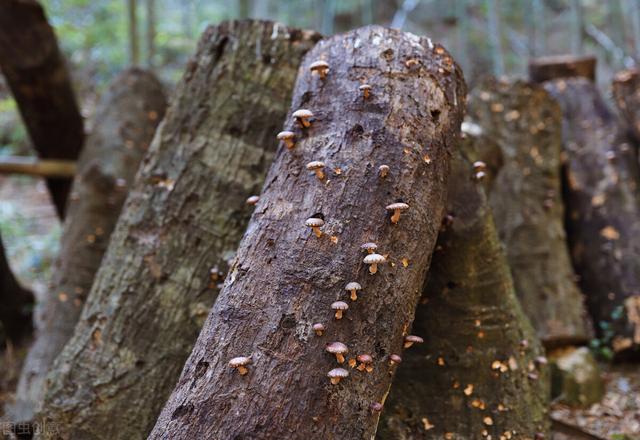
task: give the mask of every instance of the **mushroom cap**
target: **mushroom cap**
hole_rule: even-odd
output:
[[[384,165],[384,164],[379,166],[379,170],[386,170],[386,171],[390,170],[390,167],[388,165]]]
[[[394,362],[396,363],[400,363],[402,362],[402,358],[399,355],[395,354],[391,354],[389,358]]]
[[[478,170],[482,170],[486,169],[486,163],[482,161],[475,161],[473,164],[473,168]]]
[[[349,306],[346,302],[342,301],[337,301],[331,304],[331,308],[335,310],[346,310],[350,307]]]
[[[393,203],[387,206],[386,205],[386,210],[405,210],[409,208],[409,205],[405,203],[401,202],[396,202],[398,203]]]
[[[361,288],[362,288],[360,284],[356,282],[350,282],[345,286],[345,290],[361,290]]]
[[[324,225],[325,223],[323,219],[317,218],[311,217],[313,218],[309,218],[305,221],[305,225],[309,227],[320,227]]]
[[[376,250],[378,246],[376,244],[372,242],[369,242],[362,245],[361,244],[361,249],[370,250]]]
[[[255,204],[259,201],[260,197],[256,195],[254,195],[247,198],[246,203],[251,205]]]
[[[382,255],[374,253],[375,254],[368,254],[362,261],[366,264],[379,264],[384,263],[386,262],[386,258]]]
[[[295,118],[309,118],[313,117],[313,113],[310,110],[306,109],[298,109],[300,110],[297,110],[291,115]]]
[[[330,65],[326,62],[322,60],[318,60],[310,64],[309,69],[312,71],[317,70],[328,69]]]
[[[358,362],[366,363],[370,363],[373,362],[373,358],[368,354],[361,354],[356,357],[356,358]]]
[[[349,376],[349,372],[346,370],[342,368],[334,368],[327,373],[327,376],[331,378],[345,378]]]
[[[327,344],[325,350],[330,353],[335,354],[343,354],[348,352],[348,347],[344,344],[340,342],[334,342]]]
[[[278,133],[277,138],[277,139],[282,140],[293,138],[295,135],[293,132],[289,131],[282,131]]]
[[[408,335],[406,336],[405,336],[404,340],[408,342],[421,343],[425,342],[424,341],[423,338],[415,335]]]
[[[245,366],[251,363],[252,362],[250,357],[241,356],[239,357],[235,357],[230,360],[228,365],[231,367],[236,368],[241,366]]]
[[[359,86],[359,90],[363,91],[366,90],[370,90],[372,88],[371,85],[367,84],[361,84],[363,85]]]
[[[312,170],[321,169],[325,167],[325,163],[321,161],[312,161],[306,164],[306,169],[308,170]]]
[[[314,323],[312,327],[314,331],[318,331],[325,330],[325,326],[323,324],[319,323]]]

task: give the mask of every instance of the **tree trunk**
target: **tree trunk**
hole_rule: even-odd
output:
[[[456,144],[467,92],[461,72],[442,46],[435,46],[428,39],[371,25],[321,42],[305,57],[294,91],[292,111],[304,107],[316,114],[309,129],[296,128],[297,144],[294,150],[279,149],[251,223],[242,241],[224,287],[207,320],[176,387],[149,438],[156,439],[231,438],[289,438],[348,439],[373,438],[379,415],[371,410],[371,404],[384,402],[392,380],[388,355],[400,352],[414,315],[444,209],[450,147]],[[327,377],[329,371],[343,365],[325,350],[326,343],[336,341],[347,344],[352,362],[357,354],[373,356],[370,373],[351,369],[350,376],[334,386]],[[373,240],[388,260],[374,276],[364,263],[362,244]],[[409,205],[397,224],[392,223],[384,207],[401,199]],[[251,355],[248,375],[243,376],[228,366],[231,358]],[[309,72],[310,63],[323,58],[331,67],[325,81]],[[323,180],[304,170],[306,162],[319,159],[327,164]],[[343,319],[334,319],[333,301],[346,296],[350,304]],[[363,285],[357,302],[349,301],[344,286],[353,280]],[[306,218],[324,218],[320,238],[305,226]],[[325,335],[317,337],[311,327],[315,322],[325,325]],[[367,99],[358,89],[364,80],[373,87]],[[388,177],[380,178],[379,165],[389,166]],[[286,128],[294,128],[293,119],[287,119]]]
[[[0,67],[15,99],[34,147],[40,157],[56,159],[77,159],[84,141],[83,122],[73,91],[69,74],[62,55],[59,50],[54,32],[48,23],[42,8],[35,0],[3,0],[0,4]],[[71,179],[50,178],[46,181],[59,217],[64,216],[67,197],[71,187]]]
[[[614,100],[621,115],[628,126],[631,134],[636,142],[636,145],[640,145],[640,70],[636,69],[628,69],[620,72],[615,75],[612,86]]]
[[[57,361],[42,413],[69,439],[138,439],[147,436],[176,381],[214,299],[253,210],[244,201],[259,191],[277,146],[276,135],[287,111],[297,70],[303,54],[319,39],[319,35],[264,21],[241,21],[208,28],[202,36],[196,56],[189,64],[146,161],[140,172],[73,337]]]
[[[540,339],[549,347],[574,343],[585,343],[593,336],[582,293],[577,286],[568,250],[563,221],[564,213],[561,190],[561,179],[562,117],[559,105],[542,87],[519,81],[511,83],[488,79],[474,91],[469,103],[469,114],[474,121],[483,128],[485,137],[494,139],[502,152],[502,163],[493,179],[490,195],[490,201],[501,241],[505,244],[517,294],[525,312],[531,320]]]
[[[32,293],[22,287],[14,276],[5,254],[4,246],[0,237],[0,346],[4,345],[4,340],[7,339],[16,344],[22,341],[31,334],[33,329],[31,315],[31,310],[33,303],[33,297]]]
[[[126,0],[127,4],[128,20],[128,31],[129,53],[130,66],[137,66],[139,63],[139,45],[138,34],[137,11],[137,0]]]
[[[640,241],[640,199],[639,195],[640,171],[636,159],[625,133],[602,99],[593,83],[581,78],[548,81],[545,86],[561,104],[564,120],[564,144],[566,184],[564,189],[567,209],[566,219],[572,259],[592,316],[602,339],[611,343],[614,352],[628,351],[640,348]]]
[[[582,40],[583,19],[583,15],[581,1],[583,0],[570,0],[569,2],[571,18],[570,41],[570,50],[573,55],[580,55],[583,49]]]
[[[155,49],[156,27],[156,9],[155,0],[146,0],[146,30],[147,62],[147,67],[151,69],[154,67]]]
[[[505,69],[502,44],[501,29],[500,10],[496,0],[487,0],[488,39],[491,47],[493,64],[493,73],[497,76],[504,75]]]
[[[517,438],[534,438],[535,433],[547,431],[546,412],[550,391],[548,370],[535,359],[545,353],[531,325],[518,304],[505,253],[499,239],[485,192],[473,175],[473,168],[465,153],[479,142],[469,138],[462,142],[464,151],[454,153],[448,191],[447,213],[451,221],[443,224],[421,302],[417,309],[413,332],[425,335],[425,343],[404,355],[381,419],[381,427],[377,438],[393,440],[424,439],[454,439],[507,438],[510,432]]]
[[[570,77],[585,77],[595,82],[596,64],[596,58],[592,56],[583,56],[583,57],[568,55],[562,55],[560,56],[547,56],[536,58],[530,61],[529,66],[529,76],[531,81],[539,83],[552,79]]]
[[[105,251],[130,185],[166,108],[166,102],[161,85],[153,75],[138,69],[130,69],[117,77],[101,101],[96,113],[96,125],[79,160],[78,174],[74,182],[62,235],[60,252],[55,262],[48,295],[39,307],[36,338],[26,357],[17,388],[17,401],[7,411],[14,421],[30,420],[44,397],[45,378],[55,359],[71,336]]]

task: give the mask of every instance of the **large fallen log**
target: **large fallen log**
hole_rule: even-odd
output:
[[[31,334],[33,329],[31,316],[34,299],[32,293],[21,286],[14,276],[6,256],[4,245],[0,237],[0,347],[8,340],[13,344],[17,344],[23,341]]]
[[[226,272],[253,210],[246,200],[259,192],[277,147],[276,136],[288,109],[296,73],[303,55],[319,39],[319,35],[264,21],[226,22],[207,29],[202,36],[198,48],[174,94],[171,106],[134,185],[74,335],[56,362],[43,411],[46,420],[55,424],[62,435],[71,439],[137,439],[146,437],[177,380]]]
[[[280,148],[268,175],[263,192],[230,272],[173,392],[149,439],[239,438],[310,438],[371,439],[375,434],[379,416],[378,405],[384,402],[393,378],[388,359],[417,337],[407,339],[444,209],[449,150],[456,143],[467,94],[461,72],[444,49],[427,39],[373,25],[322,41],[303,59],[286,128],[295,130],[295,149]],[[325,78],[308,70],[319,60],[329,64]],[[308,172],[310,162],[321,162],[325,165],[319,177]],[[377,243],[377,254],[369,244],[370,255],[361,246],[368,242]]]
[[[137,69],[130,69],[117,76],[101,100],[96,113],[96,124],[79,159],[78,174],[74,181],[67,215],[63,227],[60,252],[55,262],[47,295],[38,309],[36,338],[26,357],[16,392],[16,402],[8,407],[7,415],[16,421],[29,421],[44,398],[46,376],[55,359],[71,336],[108,244],[129,188],[166,108],[166,101],[161,85],[153,74]]]
[[[483,135],[493,140],[499,147],[502,159],[500,168],[496,170],[489,195],[489,200],[501,240],[505,245],[517,295],[525,312],[531,320],[540,338],[547,347],[587,342],[593,335],[583,296],[577,285],[567,246],[561,188],[562,115],[558,104],[542,87],[522,81],[508,82],[490,79],[480,84],[471,95],[469,103],[469,115],[483,130]]]
[[[426,439],[537,438],[548,431],[546,414],[550,391],[549,376],[541,344],[518,302],[505,253],[497,232],[489,204],[467,153],[485,142],[470,136],[463,143],[463,152],[454,152],[448,191],[447,212],[420,305],[417,309],[413,332],[424,336],[425,344],[409,350],[403,356],[381,419],[381,426],[377,438],[392,440]]]
[[[583,77],[593,81],[595,80],[597,59],[593,56],[556,55],[534,58],[529,63],[529,78],[534,82],[540,83],[552,79],[575,77]]]
[[[19,110],[33,145],[39,156],[46,159],[77,159],[84,142],[83,121],[74,94],[69,73],[62,54],[59,49],[54,31],[48,23],[42,6],[36,0],[2,0],[0,4],[0,68],[18,105]],[[66,203],[72,182],[72,178],[49,178],[47,182],[55,207],[60,217],[64,216]]]
[[[597,326],[599,336],[617,352],[629,352],[640,347],[640,248],[640,169],[625,130],[604,103],[594,83],[581,78],[553,80],[545,83],[545,87],[560,103],[563,113],[563,130],[566,179],[564,191],[567,210],[566,220],[572,259],[591,314]]]

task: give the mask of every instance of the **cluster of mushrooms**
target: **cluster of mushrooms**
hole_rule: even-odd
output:
[[[368,242],[360,247],[367,253],[362,262],[368,265],[370,274],[375,275],[378,271],[378,266],[387,262],[386,257],[376,252],[378,247],[374,242]],[[364,353],[348,360],[348,366],[362,372],[369,372],[373,371],[374,358],[369,354]],[[350,351],[345,343],[337,342],[326,343],[325,350],[335,356],[337,362],[342,365],[345,361],[345,355]],[[310,128],[314,114],[309,109],[300,109],[293,112],[292,116],[295,121],[303,129]],[[386,210],[392,213],[390,219],[392,224],[398,224],[402,212],[408,209],[409,205],[403,202],[396,202],[386,206]],[[238,370],[239,374],[243,375],[248,373],[247,367],[251,362],[251,357],[237,357],[229,360],[229,366]],[[329,64],[321,60],[311,63],[310,68],[311,74],[316,74],[321,80],[325,80],[329,72]],[[305,226],[311,229],[313,234],[319,238],[324,234],[321,229],[325,223],[323,219],[318,217],[310,217],[305,222]],[[339,367],[330,370],[327,374],[332,384],[337,384],[344,378],[349,377],[349,370]],[[306,164],[306,169],[315,173],[317,179],[323,181],[326,177],[324,172],[325,164],[320,161],[312,161]],[[296,144],[294,132],[285,130],[277,134],[277,139],[283,142],[287,149],[294,149]],[[341,320],[345,312],[349,309],[349,305],[346,301],[338,300],[331,304],[335,319]],[[351,300],[355,302],[362,287],[358,282],[352,281],[346,284],[345,289]],[[404,339],[404,348],[410,348],[413,344],[424,342],[420,336],[408,335]],[[369,84],[363,84],[358,88],[365,100],[371,96],[372,88]],[[318,337],[322,336],[326,329],[324,324],[316,323],[311,327]],[[391,354],[388,359],[390,367],[402,363],[402,358],[397,354]],[[378,170],[380,179],[384,179],[388,176],[390,169],[389,165],[381,165]],[[376,402],[371,405],[372,411],[380,412],[383,407],[380,403]],[[256,195],[247,199],[247,204],[254,205],[260,200]]]

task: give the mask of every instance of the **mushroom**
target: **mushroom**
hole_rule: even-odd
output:
[[[370,265],[369,270],[371,274],[375,274],[377,271],[377,266],[378,264],[382,264],[386,262],[386,258],[382,255],[374,253],[367,255],[363,260],[364,263]]]
[[[412,346],[415,343],[422,343],[424,342],[423,338],[420,337],[415,335],[406,335],[404,339],[404,348],[408,348]]]
[[[239,356],[241,357],[236,357],[230,360],[228,364],[231,368],[237,369],[240,375],[245,375],[248,373],[248,369],[245,367],[251,363],[251,357]]]
[[[327,375],[330,379],[331,383],[335,385],[339,383],[342,378],[345,378],[349,376],[349,372],[346,370],[342,368],[335,368],[330,371],[329,371]]]
[[[257,204],[260,198],[259,196],[255,195],[248,197],[245,204],[252,205],[252,206]]]
[[[363,99],[365,99],[365,100],[369,97],[372,86],[368,84],[364,84],[360,86],[359,89],[363,94]]]
[[[477,173],[476,171],[475,178],[478,182],[479,181],[483,180],[486,176],[486,173],[483,171],[478,171]]]
[[[390,365],[399,364],[402,362],[402,357],[396,354],[391,354],[389,358],[389,361]]]
[[[312,171],[314,171],[316,175],[319,180],[323,180],[325,177],[323,170],[325,166],[325,163],[321,161],[313,161],[306,164],[306,169]]]
[[[482,161],[477,161],[473,163],[473,168],[475,172],[485,171],[487,166],[486,167],[486,163]]]
[[[322,236],[322,232],[319,228],[323,226],[325,222],[320,218],[311,217],[306,220],[305,223],[306,226],[312,228],[313,231],[315,235],[319,238]]]
[[[387,165],[381,165],[379,168],[379,174],[381,178],[386,178],[390,170],[390,167]]]
[[[293,149],[295,146],[295,142],[294,140],[295,136],[293,132],[289,131],[281,131],[277,136],[277,140],[283,141],[288,149]]]
[[[348,304],[345,302],[341,301],[337,301],[331,304],[331,308],[336,311],[335,314],[335,318],[338,320],[342,319],[343,313],[343,312],[349,308]]]
[[[371,254],[375,253],[376,249],[377,251],[377,246],[376,244],[372,242],[369,242],[362,245],[361,244],[361,248],[367,250],[368,253]]]
[[[386,206],[386,210],[389,211],[393,211],[394,213],[391,218],[391,222],[394,224],[397,224],[400,218],[400,213],[405,210],[409,208],[409,205],[405,203],[401,202],[396,202]]]
[[[310,124],[309,119],[313,117],[313,113],[309,110],[305,109],[300,109],[296,111],[295,111],[292,116],[303,128],[307,128],[310,127],[311,123]]]
[[[317,336],[322,336],[325,329],[325,327],[323,324],[319,323],[315,323],[312,327],[315,332]]]
[[[364,371],[366,368],[367,372],[371,372],[373,369],[371,366],[372,361],[373,363],[373,358],[368,354],[361,354],[356,357],[356,360],[360,363],[357,368],[360,371]]]
[[[350,291],[351,294],[350,297],[352,301],[356,301],[357,299],[357,291],[361,290],[361,288],[362,288],[360,284],[356,282],[350,282],[345,286],[345,290]]]
[[[309,66],[310,71],[313,73],[317,73],[321,79],[325,79],[327,74],[329,70],[329,64],[323,60],[319,60],[314,62]]]
[[[326,345],[325,350],[330,353],[334,354],[338,363],[342,364],[345,360],[344,356],[348,351],[348,347],[344,344],[340,342],[333,342]]]
[[[373,412],[381,412],[383,408],[383,406],[382,404],[378,402],[375,402],[370,405],[370,410]]]

